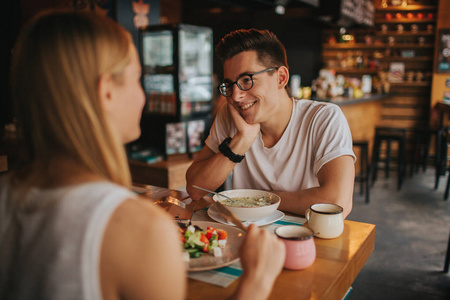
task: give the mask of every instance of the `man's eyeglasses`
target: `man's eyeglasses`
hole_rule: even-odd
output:
[[[236,84],[239,89],[243,91],[245,91],[250,90],[253,86],[253,76],[265,72],[267,72],[278,69],[278,67],[272,67],[255,73],[249,74],[244,74],[238,77],[238,79],[234,82],[225,82],[219,85],[218,89],[221,94],[226,97],[230,97],[232,95],[233,91],[233,85]]]

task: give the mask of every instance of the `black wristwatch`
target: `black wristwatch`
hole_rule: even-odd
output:
[[[232,138],[228,137],[219,145],[219,151],[225,156],[235,163],[240,163],[245,157],[245,155],[240,155],[236,154],[230,149],[229,144]]]

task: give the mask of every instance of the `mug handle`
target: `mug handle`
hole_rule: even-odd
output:
[[[311,210],[308,208],[305,213],[305,217],[308,222],[309,222]]]

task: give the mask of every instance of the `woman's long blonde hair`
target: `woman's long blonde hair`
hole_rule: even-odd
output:
[[[98,90],[100,77],[105,74],[111,74],[119,80],[124,68],[130,61],[130,44],[132,43],[130,34],[113,20],[86,12],[62,11],[41,13],[23,29],[17,43],[13,50],[13,56],[11,76],[12,93],[20,128],[30,162],[38,162],[45,167],[56,153],[69,157],[91,172],[113,182],[130,187],[131,179],[123,144],[110,127],[102,111]],[[39,178],[39,170],[33,167],[27,177],[27,182]]]

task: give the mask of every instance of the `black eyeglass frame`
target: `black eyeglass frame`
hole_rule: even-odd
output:
[[[239,76],[235,82],[227,83],[223,82],[217,87],[221,95],[226,96],[224,97],[229,97],[232,95],[233,91],[233,85],[236,84],[239,89],[243,91],[247,91],[251,89],[253,86],[253,76],[256,75],[274,70],[278,70],[279,67],[270,67],[272,68],[268,68],[261,71],[250,74],[243,74]],[[238,81],[245,76],[249,76],[251,80],[251,85],[249,88],[245,89],[238,84]],[[226,88],[225,92],[224,92],[222,91],[221,86]],[[226,92],[226,91],[230,90],[231,91],[229,95]],[[229,89],[225,87],[229,84]]]

